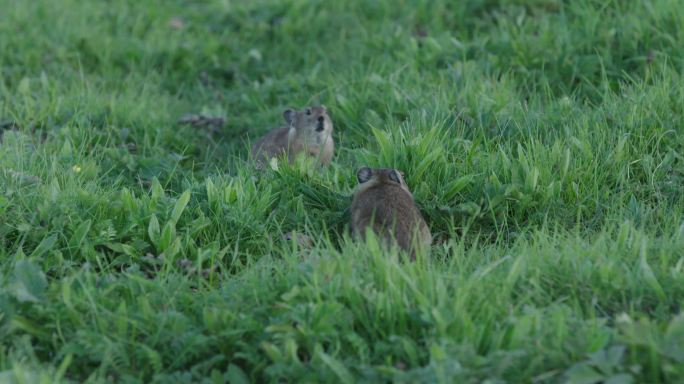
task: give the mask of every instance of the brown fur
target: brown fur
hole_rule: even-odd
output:
[[[432,241],[430,230],[415,203],[413,197],[406,184],[400,171],[392,169],[372,169],[365,167],[358,169],[357,176],[360,183],[355,193],[351,207],[351,227],[352,235],[358,239],[364,239],[366,228],[370,226],[375,233],[383,238],[385,242],[395,241],[400,248],[411,252],[411,258],[415,260],[415,247],[423,247],[428,248]]]
[[[301,153],[314,157],[323,165],[329,164],[334,154],[334,144],[332,136],[333,124],[324,106],[316,106],[297,111],[290,108],[285,110],[282,114],[288,126],[274,129],[258,140],[252,147],[251,152],[259,167],[263,167],[264,163],[275,157],[286,154],[290,163],[296,156]]]

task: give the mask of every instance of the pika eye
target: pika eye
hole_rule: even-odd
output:
[[[311,115],[311,109],[309,108],[307,108],[306,113],[307,115]]]

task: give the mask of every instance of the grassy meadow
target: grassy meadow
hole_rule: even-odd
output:
[[[0,0],[0,383],[83,382],[178,383],[317,382],[362,383],[684,383],[684,9],[680,0],[478,0],[458,1],[438,0],[258,0],[158,1]],[[401,168],[435,239],[430,253],[414,263],[401,262],[374,242],[352,243],[347,228],[357,169],[362,166]],[[334,123],[337,149],[332,165],[320,171],[300,163],[257,174],[248,159],[250,142],[282,122],[283,108],[326,104]],[[180,124],[187,113],[225,119],[223,125]],[[291,231],[310,237],[311,247],[285,237]]]

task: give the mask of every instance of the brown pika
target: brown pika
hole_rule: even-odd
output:
[[[386,242],[394,240],[402,250],[410,251],[411,259],[415,259],[415,247],[429,247],[432,241],[431,233],[424,219],[416,205],[412,194],[405,183],[402,172],[395,169],[374,169],[363,167],[357,171],[358,186],[351,205],[351,229],[353,237],[359,239],[364,237],[366,228],[370,226],[372,230]]]
[[[324,106],[313,106],[300,110],[289,108],[283,112],[283,117],[287,125],[283,127],[273,129],[255,143],[252,147],[251,152],[259,167],[272,158],[286,153],[290,164],[298,154],[302,153],[315,158],[323,165],[327,164],[331,161],[334,151],[334,144],[332,136],[333,124]]]

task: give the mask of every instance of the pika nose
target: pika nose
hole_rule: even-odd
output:
[[[324,130],[324,126],[325,118],[322,116],[320,116],[317,118],[318,122],[316,129],[317,132],[320,132]]]

